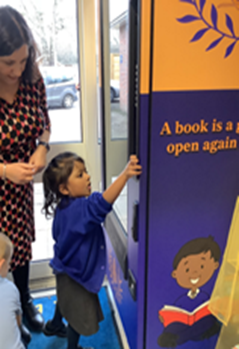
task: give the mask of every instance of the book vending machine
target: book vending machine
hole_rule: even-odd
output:
[[[222,261],[235,203],[239,192],[239,64],[239,14],[237,2],[228,0],[140,0],[138,4],[138,36],[137,57],[134,61],[138,68],[138,104],[132,112],[137,132],[132,132],[136,146],[131,142],[130,152],[136,151],[143,168],[142,178],[130,180],[128,201],[129,213],[129,233],[127,249],[127,276],[123,275],[121,268],[117,278],[117,258],[113,280],[111,268],[109,277],[130,348],[145,349],[173,348],[186,349],[214,349],[222,325],[210,312],[208,304]],[[115,257],[109,240],[110,259]],[[117,290],[121,292],[118,298]]]

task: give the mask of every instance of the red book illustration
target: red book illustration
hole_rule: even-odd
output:
[[[172,306],[166,305],[160,310],[159,309],[159,314],[163,319],[163,323],[164,327],[166,327],[170,324],[176,322],[178,322],[191,326],[196,322],[205,317],[209,315],[211,315],[211,313],[208,308],[209,302],[210,301],[207,301],[196,308],[191,312],[189,312],[183,309],[176,306]]]

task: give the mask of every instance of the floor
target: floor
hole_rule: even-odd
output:
[[[109,300],[111,304],[113,311],[117,328],[120,336],[122,345],[122,349],[130,349],[125,332],[118,311],[113,295],[110,285],[107,279],[105,277],[105,279],[102,286],[106,286],[108,291]],[[54,286],[53,288],[47,289],[45,290],[32,292],[32,297],[35,299],[43,297],[51,296],[56,294],[56,290]]]

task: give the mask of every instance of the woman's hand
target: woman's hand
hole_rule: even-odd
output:
[[[12,163],[6,164],[6,168],[5,173],[6,178],[16,184],[25,184],[33,180],[34,172],[34,166],[26,163],[21,163],[15,162],[17,163]]]
[[[41,171],[43,170],[43,169],[46,165],[46,156],[47,150],[45,146],[43,145],[38,145],[38,146],[35,151],[30,158],[28,163],[34,167],[34,174],[36,174]]]

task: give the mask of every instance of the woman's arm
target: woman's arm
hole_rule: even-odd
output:
[[[43,134],[39,137],[39,143],[36,149],[29,159],[29,164],[33,166],[34,168],[34,174],[35,174],[43,170],[43,169],[46,165],[46,155],[49,149],[49,145],[48,144],[50,136],[50,132],[48,130],[44,130]]]
[[[51,128],[47,107],[46,94],[44,82],[42,77],[40,76],[39,80],[38,81],[38,88],[40,92],[40,107],[43,113],[44,117],[44,122],[45,126],[44,131],[40,137],[38,139],[39,143],[36,149],[32,155],[29,160],[29,164],[33,165],[34,166],[35,174],[43,170],[43,169],[46,165],[46,156],[47,152],[49,149],[49,145],[48,145],[50,137],[50,126]]]
[[[50,131],[46,129],[45,129],[43,133],[39,138],[39,141],[42,142],[49,143],[50,135]]]

